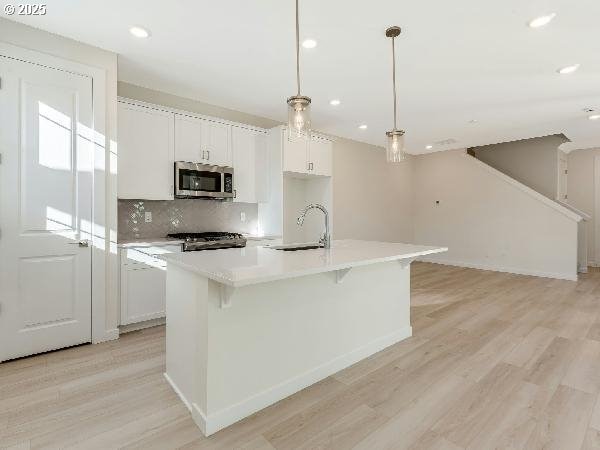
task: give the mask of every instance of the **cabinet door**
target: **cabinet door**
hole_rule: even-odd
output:
[[[118,109],[118,197],[125,199],[168,200],[173,199],[174,126],[174,114],[156,109],[119,102]]]
[[[121,325],[129,324],[163,317],[165,316],[166,302],[166,271],[162,268],[155,268],[142,265],[121,265]]]
[[[255,140],[256,144],[255,157],[255,180],[256,194],[255,198],[256,202],[261,203],[269,202],[270,196],[270,164],[267,143],[267,138],[266,134],[260,133],[256,133]]]
[[[256,132],[246,129],[238,127],[232,127],[232,149],[233,153],[234,185],[237,194],[233,201],[239,202],[256,203],[255,161],[256,155]]]
[[[231,135],[231,125],[205,120],[204,123],[204,138],[203,148],[206,152],[205,156],[208,164],[224,166],[232,166]]]
[[[309,153],[309,160],[310,168],[309,173],[317,175],[330,176],[332,175],[332,145],[331,141],[315,137],[311,139]]]
[[[294,138],[290,140],[286,129],[283,133],[283,170],[289,172],[304,173],[308,173],[307,151],[308,149],[307,144],[307,140]]]
[[[175,116],[175,161],[182,161],[198,163],[203,161],[206,154],[202,152],[203,148],[204,120],[177,114]]]

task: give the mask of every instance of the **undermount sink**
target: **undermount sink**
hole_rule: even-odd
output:
[[[294,244],[274,246],[268,247],[268,248],[276,250],[289,251],[311,250],[323,248],[323,245],[314,243],[309,244]]]

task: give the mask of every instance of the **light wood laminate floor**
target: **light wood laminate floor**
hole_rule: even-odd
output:
[[[208,438],[204,438],[164,379],[164,326],[126,334],[120,340],[104,344],[83,346],[0,364],[0,447],[28,448],[253,449],[375,449],[398,448],[425,449],[583,449],[600,448],[600,272],[583,275],[578,283],[421,263],[412,264],[412,320],[414,336],[316,384]]]

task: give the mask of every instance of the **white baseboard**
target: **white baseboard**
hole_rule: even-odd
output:
[[[422,257],[417,260],[419,261],[468,268],[500,272],[522,275],[534,276],[546,278],[560,279],[572,281],[577,281],[578,279],[577,275],[560,273],[553,273],[527,270],[491,265],[469,263],[458,261],[440,259],[429,257]]]
[[[144,321],[120,326],[119,329],[121,333],[126,333],[139,330],[156,326],[163,325],[166,323],[166,319],[163,316],[162,318],[152,319]]]
[[[165,372],[165,378],[192,413],[192,418],[205,435],[208,436],[228,426],[297,392],[390,346],[411,336],[412,328],[408,326],[386,336],[377,339],[346,354],[337,357],[332,360],[250,397],[238,403],[207,416],[196,403],[189,402]]]
[[[95,337],[91,343],[96,344],[109,341],[118,339],[120,334],[118,328],[114,328],[116,329],[105,330],[104,334],[98,337],[98,336]]]

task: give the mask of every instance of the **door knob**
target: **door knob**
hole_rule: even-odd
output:
[[[70,245],[77,245],[80,247],[89,247],[89,241],[87,240],[80,240],[82,241],[74,242],[69,242]]]

